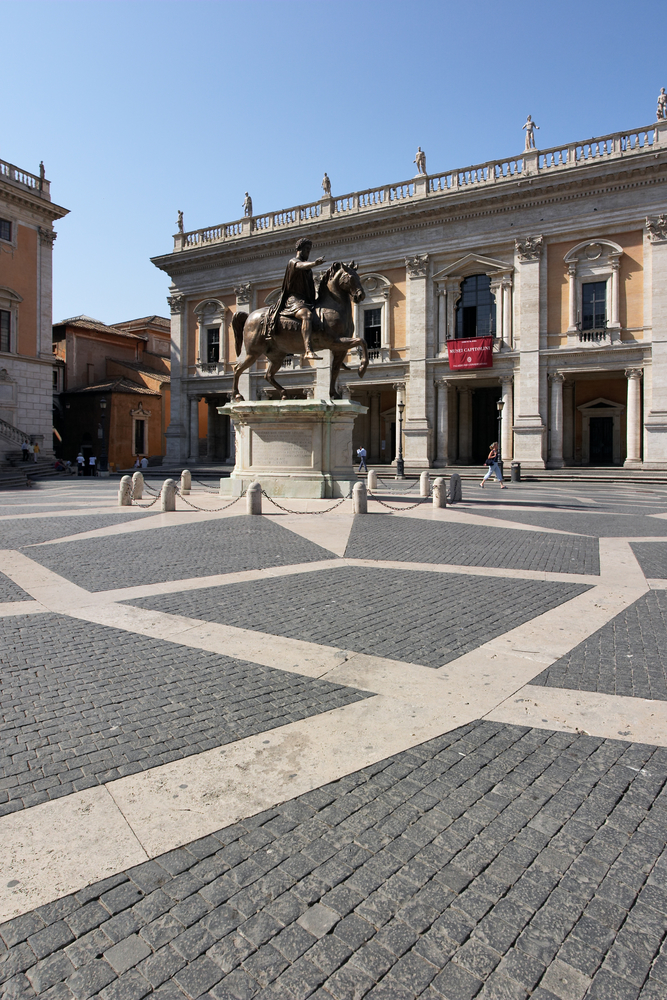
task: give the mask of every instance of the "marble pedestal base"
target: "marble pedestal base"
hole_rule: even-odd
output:
[[[352,435],[354,419],[368,410],[366,406],[346,400],[297,400],[271,401],[234,402],[217,408],[220,414],[232,417],[236,435],[236,464],[230,478],[220,480],[220,493],[224,496],[238,496],[252,481],[259,481],[268,495],[278,497],[324,498],[347,496],[356,480],[353,463]]]

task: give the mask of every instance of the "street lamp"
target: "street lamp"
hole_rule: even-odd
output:
[[[107,403],[106,398],[102,397],[99,402],[101,413],[102,445],[102,451],[100,459],[100,472],[108,472],[108,458],[106,450],[105,424]]]
[[[397,403],[397,407],[399,415],[399,425],[398,450],[396,464],[396,479],[404,479],[404,463],[402,445],[402,432],[403,414],[405,407],[405,403],[400,399]]]
[[[498,440],[497,461],[502,471],[502,456],[501,451],[502,443],[502,412],[505,404],[504,400],[500,399],[497,401],[498,421]]]

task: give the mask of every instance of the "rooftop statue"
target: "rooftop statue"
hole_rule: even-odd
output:
[[[253,213],[252,199],[246,190],[243,204],[244,214],[245,217],[251,217]]]
[[[535,143],[534,130],[540,128],[533,121],[531,115],[528,115],[527,120],[522,129],[526,130],[525,143],[525,151],[535,148]]]
[[[182,234],[184,232],[183,217],[183,211],[178,210],[177,217],[177,225],[178,233]]]
[[[239,393],[239,376],[264,354],[270,363],[264,378],[286,398],[285,388],[276,381],[275,376],[287,356],[306,352],[306,357],[317,358],[312,349],[331,350],[333,357],[330,385],[330,398],[341,398],[335,385],[348,351],[357,347],[363,356],[357,371],[362,378],[368,366],[368,354],[365,340],[354,335],[352,302],[359,303],[366,297],[354,263],[333,262],[323,275],[316,295],[312,269],[324,261],[323,257],[308,263],[312,242],[305,238],[297,241],[296,254],[287,265],[280,298],[276,306],[259,308],[251,313],[237,312],[232,319],[237,357],[245,345],[246,357],[234,367],[233,398],[238,401],[244,399]]]
[[[417,166],[418,174],[426,175],[426,156],[424,150],[423,152],[420,146],[419,146],[414,162]]]
[[[663,87],[658,97],[657,108],[657,120],[663,120],[667,119],[667,94],[664,87]]]
[[[330,197],[331,193],[331,183],[326,171],[325,171],[321,186],[324,192],[324,197]]]

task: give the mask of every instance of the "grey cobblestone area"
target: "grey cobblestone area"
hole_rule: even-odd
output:
[[[657,590],[647,593],[604,626],[533,679],[530,684],[650,699],[667,700],[667,591]]]
[[[649,579],[667,579],[667,543],[631,543],[631,547],[645,575]]]
[[[494,567],[599,575],[599,554],[597,541],[591,538],[559,535],[474,525],[425,521],[409,518],[356,516],[345,555],[354,558]]]
[[[341,566],[325,573],[316,572],[235,585],[233,603],[227,587],[213,587],[195,591],[143,598],[128,602],[137,606],[260,631],[429,666],[437,667],[586,591],[586,585],[554,583],[428,572]]]
[[[196,523],[189,525],[150,529],[132,534],[69,542],[65,545],[28,549],[27,555],[75,583],[93,592],[114,588],[276,566],[311,562],[334,558],[332,553],[263,517],[242,515],[234,517]]]
[[[667,536],[667,520],[629,514],[612,514],[594,511],[578,512],[546,512],[519,510],[477,509],[473,512],[507,521],[511,521],[598,537],[634,537]]]
[[[32,598],[9,578],[4,574],[0,572],[0,603],[5,602],[14,602],[19,601],[32,600]]]
[[[0,618],[0,668],[2,733],[0,737],[0,815],[143,770],[368,697],[365,692],[130,633],[53,614],[29,618]]]
[[[584,1000],[663,1000],[667,993],[667,854],[665,846],[667,751],[648,746],[479,721],[403,753],[0,925],[0,973],[7,997],[67,1000],[142,998],[153,993],[166,1000],[280,1000],[368,998],[372,1000]]]
[[[125,511],[98,515],[89,515],[83,514],[75,515],[52,513],[45,519],[36,518],[29,519],[15,518],[5,520],[0,523],[0,547],[4,549],[14,549],[80,533],[114,525],[147,516],[144,512]],[[30,556],[34,558],[31,551]]]

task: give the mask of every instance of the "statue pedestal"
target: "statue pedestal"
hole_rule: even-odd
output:
[[[347,400],[271,400],[265,401],[233,402],[217,408],[219,413],[232,418],[236,435],[236,464],[230,478],[220,480],[220,493],[224,496],[238,496],[254,481],[259,481],[268,495],[278,497],[324,498],[347,496],[356,480],[353,463],[352,436],[354,419],[367,411],[367,407]]]

